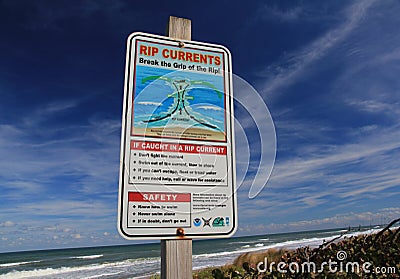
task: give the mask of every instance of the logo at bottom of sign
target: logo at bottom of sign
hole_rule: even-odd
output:
[[[221,227],[225,226],[224,218],[222,217],[218,217],[214,218],[212,225],[214,227]]]
[[[203,224],[203,227],[221,227],[230,226],[230,217],[217,217],[213,219],[214,218],[207,218],[201,217],[203,218],[195,218],[193,221],[194,228],[195,227],[201,227]],[[211,221],[212,219],[212,223]]]
[[[200,218],[195,218],[193,221],[194,226],[197,227],[201,226],[202,222]]]

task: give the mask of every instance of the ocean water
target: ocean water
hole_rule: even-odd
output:
[[[148,244],[66,249],[34,251],[26,252],[4,253],[0,254],[0,279],[9,278],[15,279],[22,278],[40,278],[87,279],[102,278],[106,279],[117,278],[147,278],[151,275],[160,272],[160,243]],[[326,230],[266,235],[260,236],[238,237],[226,239],[202,240],[193,241],[193,270],[211,266],[218,266],[233,262],[236,257],[245,252],[260,251],[270,248],[284,248],[293,249],[298,247],[307,246],[315,247],[347,231],[346,229]],[[348,232],[347,236],[365,233],[373,233],[379,231],[379,228],[360,228],[360,230]]]

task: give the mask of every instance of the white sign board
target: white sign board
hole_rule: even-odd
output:
[[[232,72],[230,52],[224,46],[191,41],[180,41],[166,37],[142,33],[133,33],[128,38],[122,127],[119,192],[118,227],[122,236],[129,239],[148,238],[166,239],[181,238],[182,234],[177,234],[178,228],[187,238],[206,237],[229,237],[235,232],[237,225],[237,209],[235,187],[235,169],[233,117]]]

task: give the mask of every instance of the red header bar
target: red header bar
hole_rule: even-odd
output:
[[[209,154],[222,155],[226,155],[226,150],[227,150],[226,146],[217,146],[205,145],[189,144],[167,143],[160,142],[146,141],[136,141],[132,140],[130,146],[132,150],[140,150],[160,152],[164,152],[187,153]]]
[[[128,201],[131,202],[158,202],[156,203],[163,202],[191,202],[191,194],[189,193],[171,193],[149,192],[129,192],[128,197]]]

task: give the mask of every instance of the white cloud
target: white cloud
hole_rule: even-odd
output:
[[[36,215],[35,220],[19,218],[24,215],[22,211],[20,214],[11,213],[17,221],[13,227],[3,227],[0,231],[0,252],[10,251],[36,249],[49,249],[57,247],[75,247],[95,245],[114,245],[127,243],[118,235],[115,225],[115,232],[110,231],[110,217],[99,217],[92,215],[87,219],[80,218],[78,223],[75,218],[66,218],[62,217],[56,218],[38,218]],[[49,223],[55,220],[60,223],[49,226]],[[2,219],[2,215],[6,215],[10,213],[1,212],[0,219]],[[116,219],[111,223],[116,224]],[[107,231],[108,235],[103,232]]]
[[[118,175],[119,141],[120,121],[113,121],[94,117],[86,126],[64,125],[64,129],[69,132],[65,139],[54,140],[52,135],[42,134],[40,143],[36,144],[30,132],[34,130],[43,130],[40,123],[33,121],[29,126],[5,125],[0,125],[0,132],[2,136],[0,140],[0,153],[2,157],[9,159],[0,161],[0,173],[3,179],[2,186],[11,189],[25,189],[27,193],[45,191],[46,187],[59,177],[70,177],[75,180],[75,191],[80,192],[106,193],[112,191],[116,192],[118,188],[111,185],[116,182]],[[13,191],[5,195],[12,195]]]
[[[320,229],[347,227],[356,227],[360,225],[373,225],[387,223],[395,219],[397,219],[400,214],[400,208],[384,208],[376,212],[364,211],[366,212],[349,212],[319,219],[305,219],[297,221],[282,223],[259,224],[253,225],[245,225],[240,228],[240,234],[262,234],[286,231],[286,232],[295,231],[304,231]]]
[[[11,208],[7,210],[8,213],[13,215],[17,214],[21,212],[31,212],[31,216],[33,215],[37,217],[42,216],[52,216],[60,218],[83,217],[81,218],[89,219],[115,215],[116,209],[111,206],[106,202],[83,200],[45,200],[35,201],[31,203],[25,202],[25,204],[21,205],[17,208]],[[57,229],[54,227],[45,227],[49,231]],[[66,228],[64,231],[68,231]]]
[[[16,224],[14,222],[10,221],[4,221],[6,222],[0,223],[0,227],[12,227]]]
[[[396,102],[395,103],[391,103],[383,102],[375,100],[349,100],[348,99],[347,104],[361,111],[372,113],[391,114],[400,115],[400,103]]]
[[[76,99],[74,100],[67,100],[49,103],[42,105],[33,111],[26,114],[23,118],[24,123],[27,128],[32,127],[32,128],[44,121],[48,120],[63,114],[78,107],[83,100]]]
[[[280,21],[287,22],[291,22],[299,19],[300,17],[304,15],[304,11],[302,7],[296,6],[298,7],[293,7],[286,9],[280,9],[279,7],[266,4],[262,7],[259,11],[258,19],[278,20]]]
[[[343,23],[333,29],[329,30],[328,32],[300,50],[288,54],[281,60],[275,64],[268,67],[261,75],[261,76],[270,78],[265,83],[262,91],[273,94],[282,87],[286,86],[294,82],[305,73],[304,69],[310,65],[310,64],[324,56],[327,52],[329,50],[351,34],[352,31],[359,26],[363,19],[366,12],[377,0],[364,0],[362,1],[357,1],[345,11],[346,18],[344,19]]]
[[[312,217],[316,209],[321,214],[327,214],[354,207],[361,208],[371,207],[372,203],[376,209],[388,204],[387,199],[395,199],[400,196],[398,185],[400,185],[400,163],[397,159],[399,155],[400,145],[399,141],[400,133],[397,128],[387,128],[377,133],[368,131],[362,132],[350,142],[341,144],[320,144],[313,142],[308,145],[294,146],[295,155],[277,161],[272,175],[265,189],[253,200],[248,200],[245,191],[239,190],[240,218],[245,218],[247,222],[254,222],[261,219],[264,224],[280,218],[299,218],[299,214],[308,212]],[[244,183],[243,189],[253,182],[251,177],[247,177]],[[265,183],[265,181],[256,181],[256,183]],[[282,129],[286,127],[277,125]],[[286,128],[290,129],[291,125]]]

